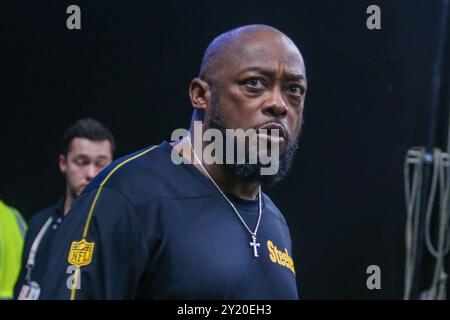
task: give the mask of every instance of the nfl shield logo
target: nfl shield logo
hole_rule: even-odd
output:
[[[73,265],[79,268],[79,267],[87,265],[91,263],[93,254],[94,247],[95,243],[93,242],[88,242],[83,239],[77,243],[76,241],[72,242],[68,258],[68,262]]]

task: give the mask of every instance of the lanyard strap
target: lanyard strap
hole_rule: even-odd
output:
[[[43,237],[51,224],[54,218],[50,217],[49,217],[43,226],[34,240],[29,254],[26,267],[27,269],[26,280],[29,281],[31,280],[31,272],[33,268],[34,267],[36,254]]]

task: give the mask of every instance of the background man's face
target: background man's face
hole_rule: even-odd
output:
[[[60,155],[59,160],[60,171],[65,174],[67,185],[73,196],[78,196],[91,179],[95,177],[99,172],[102,169],[112,161],[112,150],[110,140],[94,141],[83,138],[74,138],[71,142],[67,155]]]
[[[294,143],[300,133],[306,88],[306,82],[305,69],[302,57],[293,43],[286,38],[269,33],[255,34],[232,52],[230,58],[226,60],[230,62],[225,68],[220,68],[220,73],[216,78],[212,94],[211,103],[207,111],[206,118],[208,123],[208,114],[213,117],[215,113],[213,108],[218,108],[217,113],[226,128],[257,129],[271,122],[279,124],[285,129],[279,134],[285,138],[280,140],[280,154],[284,153],[290,145]]]

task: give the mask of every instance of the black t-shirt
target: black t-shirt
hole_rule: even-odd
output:
[[[41,298],[46,299],[258,299],[298,299],[290,236],[285,219],[269,198],[263,194],[263,212],[257,236],[259,257],[254,258],[250,235],[231,207],[208,178],[190,164],[175,165],[171,159],[172,148],[167,141],[158,146],[154,146],[115,161],[101,172],[86,188],[73,204],[56,237],[51,252],[49,267],[43,280]],[[253,230],[258,214],[258,202],[232,198],[239,211]]]

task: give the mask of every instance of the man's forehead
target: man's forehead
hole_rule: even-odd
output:
[[[91,140],[89,139],[76,137],[71,141],[70,146],[69,153],[76,154],[84,154],[92,156],[96,156],[100,154],[107,154],[111,153],[111,146],[110,141],[106,139],[97,141]]]
[[[235,71],[242,70],[253,67],[259,67],[276,71],[280,69],[292,74],[305,74],[305,69],[303,59],[298,49],[292,41],[285,37],[281,36],[268,36],[260,35],[252,38],[246,37],[237,41],[231,49],[232,52],[230,58],[231,65],[235,67]]]

